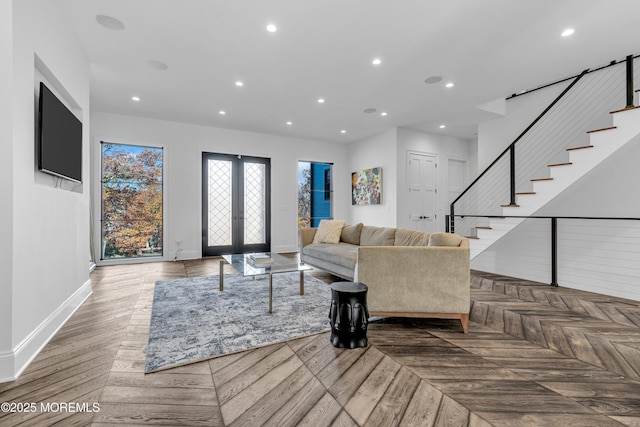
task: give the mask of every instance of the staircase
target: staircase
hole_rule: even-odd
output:
[[[466,237],[470,239],[470,252],[472,260],[524,221],[526,216],[532,216],[556,197],[623,146],[640,134],[640,107],[632,107],[612,112],[613,126],[588,131],[589,139],[589,145],[565,148],[568,155],[568,161],[548,165],[549,177],[535,177],[531,179],[533,191],[516,192],[516,204],[501,205],[503,216],[489,217],[488,224],[475,227],[475,234]],[[518,218],[509,218],[511,215]]]

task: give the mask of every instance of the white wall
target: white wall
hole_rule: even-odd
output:
[[[436,204],[437,210],[436,231],[445,231],[445,216],[449,213],[448,190],[448,159],[454,159],[466,161],[467,165],[466,177],[468,183],[471,172],[469,168],[470,160],[470,142],[445,135],[431,134],[403,128],[398,128],[397,137],[398,203],[398,218],[403,218],[409,215],[406,178],[406,160],[408,151],[415,151],[437,155],[437,185],[438,191],[436,195],[437,199]]]
[[[469,176],[468,180],[470,184],[479,174],[482,170],[479,170],[479,144],[477,136],[475,139],[468,141],[469,155]]]
[[[348,175],[343,178],[338,178],[340,182],[348,183],[348,192],[346,201],[350,207],[347,222],[351,224],[362,223],[368,225],[395,227],[397,223],[397,178],[398,174],[397,157],[397,128],[393,128],[377,135],[352,143],[348,145],[349,171]],[[382,196],[380,205],[351,205],[351,173],[374,167],[382,167]],[[338,215],[334,217],[341,219]]]
[[[345,200],[348,200],[348,188],[346,184],[340,185],[347,173],[344,145],[240,131],[96,112],[92,116],[92,137],[94,194],[99,195],[100,153],[100,141],[139,145],[164,147],[164,220],[165,224],[164,259],[173,259],[177,248],[176,241],[182,241],[182,252],[179,259],[198,258],[202,253],[201,227],[202,187],[202,152],[214,152],[247,155],[271,158],[272,215],[271,219],[272,241],[272,251],[277,252],[297,251],[297,168],[299,160],[333,163],[334,178],[334,217],[343,218],[347,213]],[[96,254],[100,254],[100,226],[97,213],[94,217],[95,248]],[[100,201],[98,197],[93,201],[94,212],[100,212]]]
[[[478,169],[479,173],[483,172],[495,159],[499,155],[506,149],[561,92],[570,83],[563,83],[542,89],[510,99],[506,102],[507,116],[478,124]]]
[[[12,187],[7,195],[9,200],[13,199],[13,218],[9,218],[13,235],[11,248],[13,257],[11,286],[11,321],[2,325],[4,338],[8,327],[11,332],[10,348],[0,348],[0,354],[12,359],[14,370],[0,372],[0,380],[10,378],[21,371],[91,291],[88,264],[89,194],[87,185],[82,194],[55,187],[55,180],[42,181],[35,165],[36,55],[41,59],[40,66],[45,66],[56,89],[64,93],[80,107],[84,130],[84,179],[89,180],[88,132],[89,124],[89,67],[76,38],[68,28],[57,4],[47,0],[13,1],[13,46],[12,59],[7,66],[12,66],[11,89],[2,93],[11,97],[12,133],[9,139],[12,164]]]
[[[393,128],[381,133],[347,145],[350,171],[354,172],[378,166],[382,167],[382,201],[381,205],[359,206],[351,206],[348,222],[352,224],[360,222],[369,225],[392,227],[400,226],[399,219],[404,215],[408,215],[407,202],[404,190],[406,186],[406,165],[407,151],[411,150],[438,155],[438,214],[437,229],[444,230],[445,216],[448,211],[446,190],[448,177],[447,159],[465,160],[469,166],[470,142],[447,136],[433,134],[402,128]],[[475,168],[467,172],[467,180]]]
[[[0,63],[6,65],[0,67],[0,92],[6,96],[0,96],[0,150],[2,154],[0,158],[0,197],[2,207],[0,211],[0,233],[3,243],[0,247],[0,380],[13,376],[13,354],[11,322],[12,317],[13,251],[13,173],[12,112],[12,96],[13,68],[9,65],[13,63],[12,44],[13,39],[12,12],[12,2],[0,2]]]

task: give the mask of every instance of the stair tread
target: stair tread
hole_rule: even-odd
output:
[[[595,146],[591,145],[585,145],[587,146],[582,146],[567,148],[566,151],[580,150],[583,149],[593,148]]]
[[[611,113],[609,114],[613,114],[621,112],[635,109],[640,108],[640,106],[633,106],[631,107],[625,107],[625,108],[609,112]]]
[[[489,226],[475,226],[476,229],[485,229],[490,230],[493,228]]]
[[[537,193],[535,192],[517,192],[514,194],[519,195],[534,195]]]
[[[529,180],[533,182],[536,181],[548,181],[553,180],[553,178],[547,177],[543,178],[536,178]]]
[[[574,164],[571,162],[564,162],[562,163],[549,164],[546,166],[550,167],[565,166]]]
[[[479,239],[479,237],[475,236],[464,236],[465,238],[470,239]]]
[[[520,205],[516,204],[502,204],[501,207],[520,207]]]
[[[611,126],[609,127],[601,128],[587,131],[586,133],[592,133],[609,130],[617,129],[617,126]]]

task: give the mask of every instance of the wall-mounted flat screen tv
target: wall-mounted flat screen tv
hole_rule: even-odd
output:
[[[82,123],[53,93],[42,81],[40,85],[39,110],[38,164],[40,171],[80,183],[82,182]]]

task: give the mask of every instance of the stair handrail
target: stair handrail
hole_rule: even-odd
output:
[[[552,109],[589,71],[589,69],[585,69],[578,75],[572,81],[533,121],[483,172],[466,187],[450,205],[450,215],[449,213],[450,222],[446,223],[447,232],[455,232],[455,210],[454,205],[460,199],[508,152],[510,153],[510,205],[516,205],[515,192],[515,144],[525,136],[529,131],[536,124],[546,115],[548,111]]]

